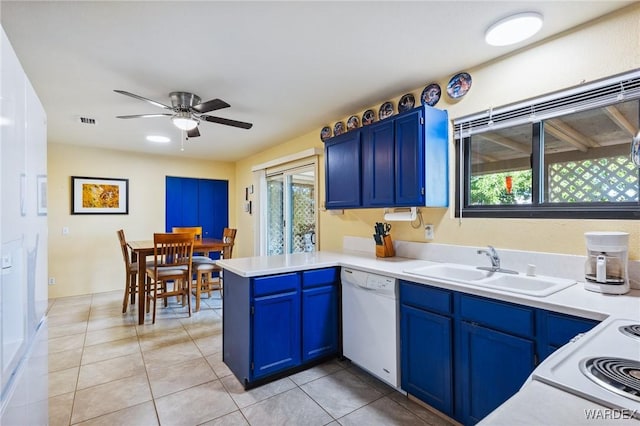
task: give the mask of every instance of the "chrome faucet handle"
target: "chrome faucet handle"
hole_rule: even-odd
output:
[[[490,258],[493,270],[494,269],[500,269],[500,259],[498,254],[494,247],[490,245],[488,245],[488,250],[486,249],[479,249],[477,250],[477,254],[485,254]]]

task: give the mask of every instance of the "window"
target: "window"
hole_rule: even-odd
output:
[[[620,76],[575,89],[568,90],[497,110],[458,119],[454,121],[458,152],[457,216],[483,217],[614,218],[640,218],[639,167],[630,159],[631,141],[640,127],[640,71],[630,75]]]

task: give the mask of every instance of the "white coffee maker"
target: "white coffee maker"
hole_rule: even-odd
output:
[[[585,232],[587,252],[587,258],[585,266],[585,288],[592,291],[609,294],[626,294],[630,289],[628,274],[628,248],[629,234],[624,232]]]

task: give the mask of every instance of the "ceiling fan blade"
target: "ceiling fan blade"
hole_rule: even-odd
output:
[[[242,122],[224,118],[204,115],[198,117],[209,122],[221,124],[246,129],[250,129],[253,125],[252,123]]]
[[[171,117],[175,114],[137,114],[139,115],[134,115],[116,116],[116,118],[124,119],[141,118],[145,118],[162,117],[167,116]]]
[[[139,100],[145,101],[155,106],[157,106],[163,108],[172,110],[173,108],[164,104],[158,102],[150,99],[146,98],[140,96],[126,91],[120,90],[114,90],[114,92],[124,95],[132,97]]]
[[[213,100],[206,101],[192,107],[192,109],[199,113],[205,113],[216,110],[230,107],[230,105],[224,101],[219,99],[211,99]]]
[[[198,127],[196,127],[191,130],[187,131],[187,135],[189,138],[198,137],[200,136],[200,133]]]

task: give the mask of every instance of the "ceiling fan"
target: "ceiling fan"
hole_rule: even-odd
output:
[[[246,129],[251,129],[252,123],[243,122],[204,114],[213,111],[230,107],[230,105],[224,101],[219,99],[213,99],[205,102],[201,102],[201,98],[194,94],[187,92],[171,92],[169,95],[171,102],[171,106],[122,90],[113,90],[117,93],[135,98],[149,103],[155,106],[171,111],[171,113],[144,114],[117,116],[122,119],[162,117],[166,116],[170,117],[174,125],[180,129],[186,131],[188,137],[196,137],[201,136],[197,126],[201,120]]]

